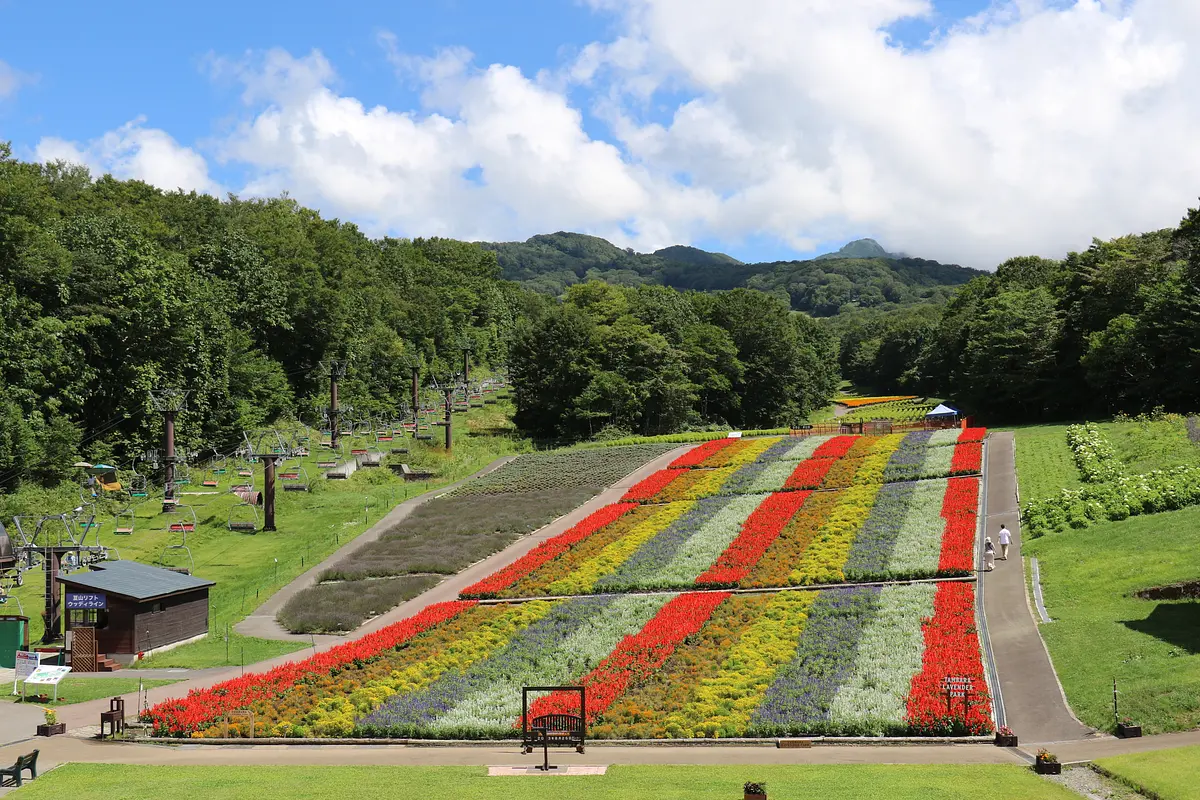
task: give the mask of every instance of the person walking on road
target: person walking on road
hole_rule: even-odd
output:
[[[985,536],[984,549],[984,565],[985,571],[992,571],[994,568],[995,554],[995,548],[990,536]]]
[[[1011,533],[1003,523],[999,532],[999,541],[1001,549],[1000,560],[1007,560],[1007,555],[1011,541]]]

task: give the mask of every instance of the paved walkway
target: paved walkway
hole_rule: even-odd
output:
[[[1070,711],[1029,606],[1026,591],[1016,484],[1014,436],[1013,432],[996,432],[989,435],[987,449],[985,531],[997,546],[996,570],[980,573],[984,586],[984,606],[1007,722],[1023,742],[1044,743],[1077,740],[1093,735],[1093,731],[1078,721]],[[1003,523],[1014,534],[1007,560],[1000,560],[997,533]]]

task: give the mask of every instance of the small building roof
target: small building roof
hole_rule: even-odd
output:
[[[940,416],[957,415],[959,412],[955,409],[944,404],[939,404],[938,406],[926,414],[927,417]]]
[[[71,574],[59,577],[60,582],[69,586],[117,595],[140,601],[146,601],[215,585],[213,581],[206,580],[165,569],[132,561],[117,560],[94,565],[92,571]]]

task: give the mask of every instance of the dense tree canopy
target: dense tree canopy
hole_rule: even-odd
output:
[[[841,364],[847,376],[864,386],[885,391],[907,390],[954,398],[965,407],[996,421],[1025,421],[1148,411],[1158,407],[1186,413],[1200,408],[1200,210],[1190,210],[1178,228],[1094,242],[1087,251],[1070,253],[1062,260],[1018,256],[1001,264],[993,275],[972,280],[941,310],[918,309],[872,316],[846,316],[833,323],[841,339]]]
[[[806,316],[790,312],[786,304],[768,295],[743,289],[713,294],[681,293],[661,286],[619,287],[597,281],[574,285],[566,293],[563,303],[519,324],[510,352],[511,372],[517,392],[517,425],[540,436],[570,439],[583,438],[603,431],[658,434],[696,425],[720,423],[753,428],[802,421],[810,410],[827,403],[837,381],[835,338]]]

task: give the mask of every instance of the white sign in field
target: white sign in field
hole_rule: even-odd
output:
[[[71,671],[71,667],[46,665],[37,667],[23,682],[23,694],[29,684],[40,685],[52,685],[54,689],[53,697],[56,702],[59,682]]]

